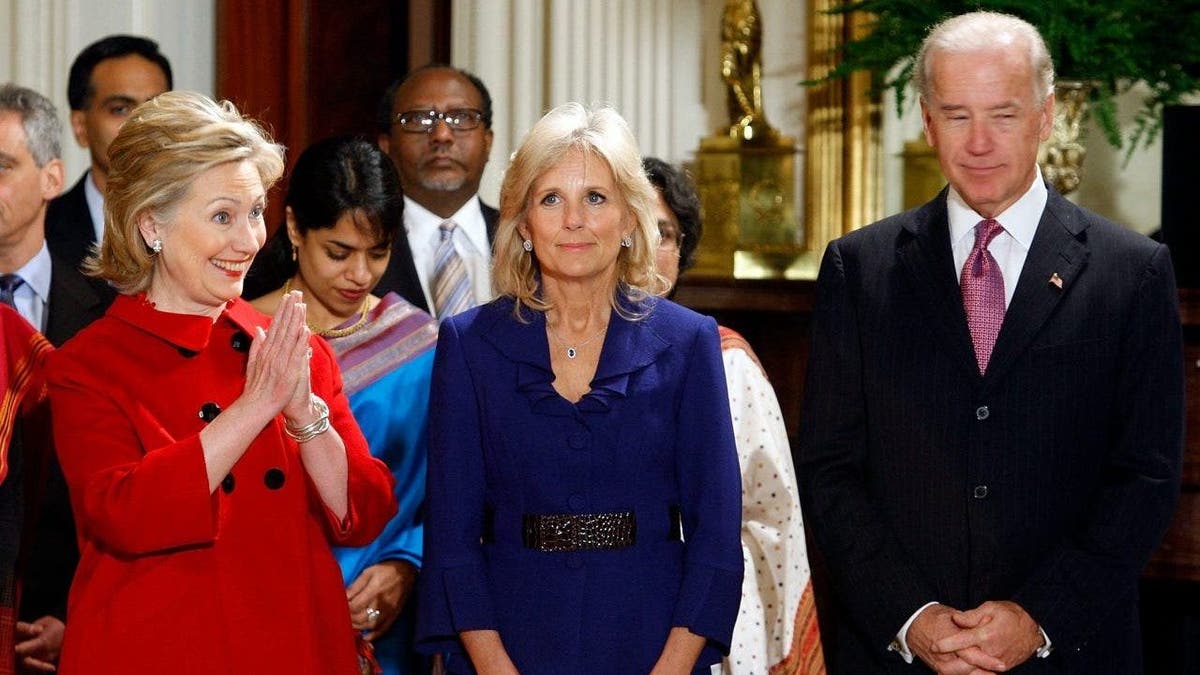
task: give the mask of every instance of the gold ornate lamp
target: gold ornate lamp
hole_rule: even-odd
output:
[[[1082,120],[1089,104],[1088,98],[1095,85],[1091,82],[1071,80],[1060,80],[1055,83],[1055,109],[1051,136],[1039,148],[1039,162],[1044,176],[1060,193],[1065,195],[1077,189],[1081,181],[1081,171],[1086,149],[1081,138]]]

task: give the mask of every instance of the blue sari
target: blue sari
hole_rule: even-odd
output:
[[[438,325],[430,316],[393,293],[388,293],[372,311],[364,328],[342,337],[326,338],[336,354],[352,411],[368,443],[372,455],[385,463],[393,473],[399,510],[376,539],[365,547],[333,549],[342,571],[344,584],[348,586],[368,567],[387,560],[403,560],[421,568],[423,548],[423,525],[420,514],[425,492],[427,419],[431,376]],[[375,654],[385,675],[401,675],[413,671],[409,666],[415,656],[412,647],[413,624],[411,607],[415,593],[410,594],[407,607],[388,630],[374,641]]]

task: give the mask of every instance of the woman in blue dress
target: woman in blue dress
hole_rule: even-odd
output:
[[[422,524],[418,513],[424,496],[428,399],[437,326],[430,316],[394,293],[378,299],[370,293],[386,269],[393,239],[401,235],[403,199],[398,178],[390,159],[374,145],[360,139],[336,138],[315,143],[300,156],[291,176],[286,202],[286,226],[277,232],[268,249],[265,265],[254,273],[273,276],[279,287],[252,302],[259,309],[270,314],[289,290],[303,291],[311,331],[326,338],[337,358],[352,411],[374,456],[384,461],[393,473],[399,510],[380,536],[365,547],[334,549],[347,589],[351,622],[364,636],[359,648],[368,669],[371,652],[386,675],[420,671],[411,648],[412,619],[405,609],[422,560]]]
[[[616,111],[568,104],[549,113],[531,129],[505,173],[493,264],[497,300],[444,321],[439,339],[432,388],[425,565],[419,582],[418,648],[445,654],[449,673],[707,673],[727,650],[741,592],[740,483],[716,323],[655,295],[665,286],[653,263],[660,238],[653,210],[656,197],[642,170],[635,140]]]

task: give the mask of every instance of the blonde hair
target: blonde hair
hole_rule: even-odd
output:
[[[924,40],[917,54],[913,71],[913,84],[923,101],[930,102],[932,94],[932,55],[937,52],[963,53],[1001,48],[1011,44],[1024,43],[1034,75],[1035,99],[1041,106],[1053,92],[1055,76],[1054,67],[1046,43],[1036,27],[1021,18],[997,12],[977,11],[952,17],[935,25]]]
[[[613,108],[605,106],[589,109],[578,103],[568,103],[553,109],[534,125],[514,154],[503,181],[500,197],[500,215],[494,244],[493,283],[497,294],[511,296],[517,301],[514,311],[522,319],[521,307],[544,312],[552,307],[540,295],[540,275],[535,252],[526,254],[518,227],[525,220],[532,188],[537,179],[561,162],[573,150],[602,160],[612,172],[616,188],[627,205],[633,221],[632,246],[620,248],[617,260],[617,282],[613,288],[612,307],[622,316],[635,319],[641,314],[635,308],[646,297],[658,295],[668,287],[668,282],[656,271],[655,260],[660,237],[654,211],[657,194],[643,171],[636,141],[625,120]]]
[[[230,101],[218,103],[200,93],[181,91],[165,92],[137,107],[109,147],[110,165],[104,204],[105,232],[99,251],[83,263],[88,274],[108,280],[120,292],[130,294],[148,289],[156,258],[142,237],[137,222],[146,213],[159,222],[169,222],[179,204],[187,197],[195,178],[210,169],[230,162],[249,161],[256,167],[264,189],[268,189],[281,177],[284,167],[284,150],[254,121],[242,116]]]

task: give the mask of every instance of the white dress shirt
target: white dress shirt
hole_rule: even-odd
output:
[[[44,241],[38,253],[14,273],[25,282],[14,291],[14,305],[19,314],[38,330],[44,333],[46,328],[45,321],[51,282],[52,264],[47,246]]]
[[[1005,229],[990,242],[988,249],[999,265],[1005,285],[1005,307],[1010,304],[1034,236],[1048,200],[1048,192],[1039,168],[1032,184],[1025,194],[994,219]],[[975,227],[984,217],[969,207],[956,190],[951,186],[947,201],[951,245],[953,250],[955,268],[961,281],[961,271],[975,242]]]
[[[85,195],[95,235],[95,242],[98,244],[103,241],[104,227],[104,214],[103,209],[104,203],[104,199],[102,194],[94,182],[93,173],[89,170],[84,185]]]
[[[472,197],[450,219],[458,225],[453,237],[455,249],[464,262],[471,284],[473,306],[488,302],[492,297],[490,272],[491,258],[491,249],[487,234],[486,225],[478,197]],[[427,304],[431,312],[435,312],[431,286],[435,265],[435,253],[441,237],[439,226],[446,219],[436,215],[406,196],[403,219],[415,266]]]

